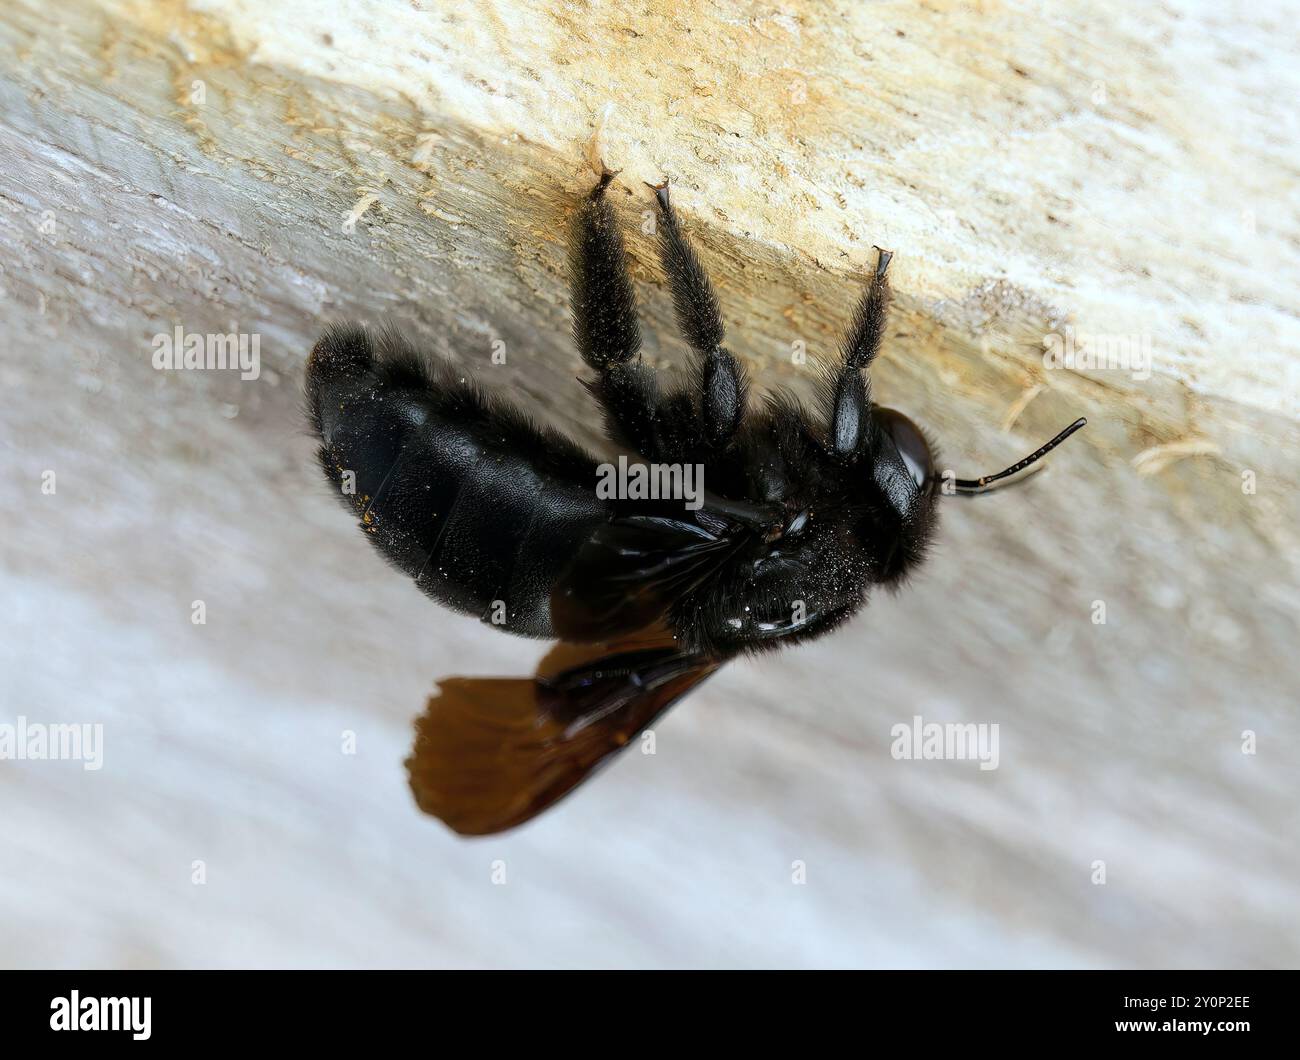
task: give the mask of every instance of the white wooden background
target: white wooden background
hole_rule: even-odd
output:
[[[1300,959],[1297,736],[1297,252],[1294,25],[1283,5],[1178,4],[1136,18],[1118,4],[1071,13],[1040,5],[632,4],[347,4],[3,0],[0,9],[0,461],[8,512],[1,538],[0,718],[104,724],[104,769],[63,762],[0,762],[0,964],[7,966],[1278,966]],[[388,319],[594,445],[593,412],[577,388],[561,279],[565,209],[585,183],[583,147],[609,101],[603,148],[626,171],[617,202],[635,230],[647,180],[669,170],[759,385],[807,383],[788,361],[792,342],[829,350],[872,242],[895,249],[898,305],[877,388],[935,432],[961,470],[1001,467],[1081,412],[1093,423],[1031,486],[946,510],[940,549],[913,586],[805,651],[732,665],[659,725],[656,756],[630,754],[540,821],[504,837],[462,841],[414,809],[402,768],[417,711],[439,675],[527,673],[543,649],[438,610],[379,562],[317,479],[297,403],[302,361],[324,319]],[[1156,374],[1042,372],[1036,343],[1062,324],[1154,338]],[[1001,768],[890,759],[890,727],[915,715],[1001,725]],[[153,371],[150,338],[160,330],[227,331],[261,334],[262,378]],[[666,299],[644,239],[632,242],[652,359],[677,363]],[[1044,387],[1005,433],[1006,414],[1036,384]],[[495,339],[506,342],[508,366],[489,364]]]

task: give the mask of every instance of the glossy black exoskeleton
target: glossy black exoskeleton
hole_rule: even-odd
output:
[[[519,823],[553,803],[728,657],[820,636],[856,613],[874,586],[896,587],[922,560],[935,531],[938,499],[943,492],[977,492],[1025,468],[1083,424],[1082,419],[1007,471],[975,481],[941,477],[925,435],[906,416],[873,403],[867,370],[882,344],[889,302],[889,252],[881,250],[834,367],[826,371],[816,416],[788,396],[770,396],[757,411],[748,408],[746,373],[726,347],[717,297],[671,206],[666,183],[657,187],[659,248],[681,332],[694,353],[687,386],[663,394],[654,370],[639,360],[640,330],[622,242],[606,192],[613,175],[606,172],[576,213],[571,244],[573,331],[612,442],[652,466],[699,467],[705,488],[694,506],[672,497],[651,502],[598,496],[598,460],[558,433],[540,428],[509,404],[483,391],[448,364],[431,364],[398,336],[346,325],[328,328],[308,362],[306,396],[322,466],[380,553],[436,601],[512,632],[587,645],[580,658],[556,659],[534,679],[448,679],[422,719],[410,770],[418,802],[462,833],[494,832]]]

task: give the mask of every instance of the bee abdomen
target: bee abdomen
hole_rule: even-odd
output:
[[[307,411],[322,443],[319,454],[323,469],[380,554],[438,602],[518,634],[551,637],[549,592],[580,546],[608,516],[605,504],[595,497],[596,461],[557,432],[540,429],[512,407],[492,399],[448,365],[429,366],[398,336],[386,331],[374,339],[360,326],[336,326],[328,329],[310,356],[307,373]]]

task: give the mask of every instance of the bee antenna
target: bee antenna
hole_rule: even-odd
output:
[[[1086,425],[1087,421],[1082,416],[1034,452],[1011,466],[998,473],[981,477],[975,480],[956,479],[953,484],[957,493],[969,495],[985,492],[993,487],[994,483],[1014,475],[1038,461],[1044,456]]]

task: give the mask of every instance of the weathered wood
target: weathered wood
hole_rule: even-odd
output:
[[[1049,9],[1027,4],[946,5],[356,2],[323,15],[315,3],[7,1],[0,8],[0,303],[5,335],[3,440],[13,514],[0,544],[10,618],[3,716],[105,724],[104,769],[49,762],[0,764],[0,894],[13,910],[0,952],[3,964],[640,964],[1283,965],[1300,959],[1297,736],[1297,252],[1294,22],[1281,6]],[[637,228],[664,173],[720,289],[731,340],[761,386],[808,387],[815,358],[832,353],[876,244],[895,250],[896,309],[876,393],[929,428],[960,472],[995,471],[1082,413],[1091,423],[1030,486],[949,508],[938,554],[908,591],[806,651],[734,665],[659,727],[656,756],[631,755],[538,824],[505,838],[464,844],[415,811],[401,769],[415,713],[438,675],[526,672],[541,650],[436,610],[372,556],[316,479],[297,406],[302,361],[324,319],[389,320],[594,446],[600,443],[567,335],[562,240],[593,149],[621,171],[615,200],[629,227],[650,358],[673,372],[682,359],[652,248]],[[1000,724],[1000,766],[892,760],[890,728],[913,718]],[[175,328],[259,335],[262,374],[155,371],[151,339]],[[1153,371],[1047,369],[1043,341],[1070,332],[1135,337]]]

